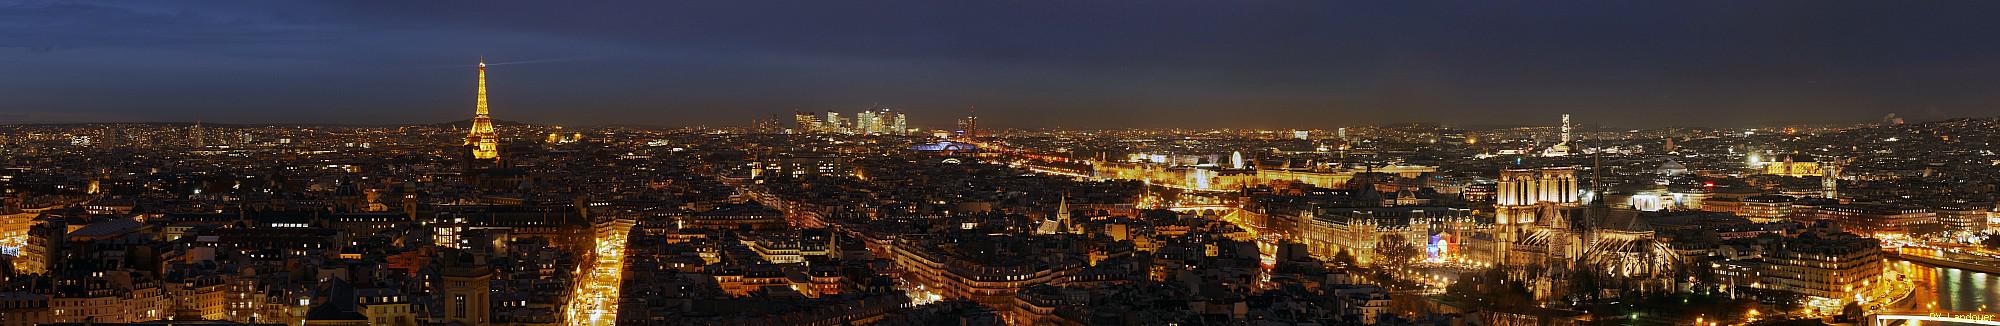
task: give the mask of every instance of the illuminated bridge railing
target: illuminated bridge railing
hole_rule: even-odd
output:
[[[1888,311],[1876,315],[1872,318],[1874,326],[1885,326],[1894,321],[1912,321],[1956,323],[2000,326],[2000,314],[1980,312],[1930,311]]]
[[[1183,205],[1168,207],[1167,209],[1174,211],[1181,212],[1208,210],[1228,210],[1237,208],[1233,205],[1223,204],[1215,204],[1213,205]]]

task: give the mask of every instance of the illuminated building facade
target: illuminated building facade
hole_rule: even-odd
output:
[[[489,301],[492,292],[489,284],[492,278],[493,270],[484,264],[481,257],[468,257],[472,254],[455,255],[457,260],[448,260],[448,267],[443,268],[441,272],[443,286],[441,292],[442,298],[439,307],[444,310],[442,315],[446,321],[468,325],[483,325],[489,323],[491,307]]]
[[[823,128],[824,126],[817,116],[806,112],[795,112],[794,117],[795,126],[794,133],[798,133],[807,134],[824,132]]]
[[[0,326],[31,326],[55,322],[49,306],[50,300],[48,295],[32,293],[21,291],[11,291],[9,292],[0,292],[0,316],[8,316],[0,319]]]
[[[1187,161],[1194,160],[1202,156],[1169,156],[1153,155],[1148,159],[1157,162],[1181,162],[1165,164],[1144,162],[1094,162],[1090,177],[1102,179],[1141,180],[1153,185],[1186,190],[1215,191],[1231,191],[1251,186],[1285,184],[1303,184],[1332,189],[1345,188],[1358,173],[1369,172],[1396,174],[1405,178],[1414,178],[1437,171],[1437,167],[1412,165],[1392,165],[1388,166],[1310,169],[1260,168],[1246,160],[1242,161],[1242,169],[1233,169],[1238,161],[1233,156],[1229,166],[1185,165]]]
[[[1876,287],[1884,285],[1878,279],[1883,271],[1883,254],[1878,240],[1843,233],[1831,234],[1815,232],[1785,240],[1779,247],[1764,254],[1765,270],[1761,273],[1764,288],[1792,292],[1807,296],[1815,297],[1815,301],[1831,301],[1820,306],[1839,307],[1845,303],[1866,300]]]
[[[67,242],[65,238],[69,230],[62,218],[51,218],[42,220],[29,228],[27,238],[16,263],[18,271],[22,273],[45,273],[58,263],[63,244]]]
[[[1386,245],[1383,241],[1398,239],[1415,248],[1424,248],[1427,254],[1436,253],[1435,257],[1422,257],[1439,261],[1462,258],[1462,248],[1456,239],[1480,228],[1469,210],[1445,207],[1381,207],[1377,208],[1323,208],[1304,210],[1299,213],[1303,229],[1297,238],[1306,245],[1309,253],[1317,257],[1331,257],[1344,248],[1358,263],[1370,265],[1379,263],[1376,248]]]
[[[1565,279],[1564,273],[1569,273],[1570,263],[1583,256],[1584,236],[1573,231],[1572,222],[1582,213],[1580,195],[1574,167],[1549,167],[1537,169],[1502,169],[1498,182],[1495,206],[1495,224],[1491,231],[1490,256],[1484,258],[1515,269],[1514,277],[1531,283],[1530,287],[1538,301],[1560,297],[1557,284]],[[1529,270],[1534,266],[1540,266],[1542,270]]]
[[[1261,169],[1257,171],[1258,180],[1266,184],[1285,182],[1311,185],[1316,187],[1333,189],[1344,188],[1353,177],[1354,173],[1350,171],[1321,172],[1305,170]],[[1421,167],[1409,166],[1409,168],[1430,168],[1428,167]]]
[[[782,234],[753,236],[743,241],[748,248],[766,261],[776,264],[789,264],[808,263],[808,257],[832,257],[838,255],[839,248],[836,242],[838,238],[828,235],[816,235]]]
[[[1908,207],[1874,204],[1834,204],[1821,206],[1817,211],[1818,220],[1830,222],[1849,232],[1864,234],[1908,234],[1913,227],[1939,223],[1938,214],[1926,208],[1918,207]]]
[[[1502,170],[1496,188],[1495,205],[1500,224],[1534,223],[1534,206],[1549,204],[1558,206],[1571,207],[1580,205],[1580,192],[1575,167],[1550,167],[1538,169],[1512,169]]]
[[[1501,174],[1496,205],[1507,206],[1527,206],[1542,203],[1551,203],[1569,205],[1579,204],[1579,191],[1574,167],[1551,167],[1539,169],[1516,169],[1502,170]]]
[[[472,126],[464,145],[471,147],[471,154],[474,159],[483,160],[498,159],[498,138],[489,114],[486,85],[486,65],[482,59],[478,65],[477,99],[476,101],[475,116],[472,121]]]
[[[752,177],[776,175],[803,176],[807,175],[822,176],[833,176],[846,175],[852,172],[848,164],[848,158],[832,154],[782,154],[758,160],[751,170]]]
[[[1061,285],[1067,282],[1071,274],[1081,267],[1081,262],[1052,263],[1030,253],[1026,243],[1005,239],[949,244],[931,239],[901,239],[893,247],[893,264],[902,271],[904,278],[921,286],[925,294],[972,301],[1004,313],[1014,311],[1017,292],[1031,286],[1043,284]],[[961,248],[961,246],[981,246],[981,248]]]
[[[786,220],[783,212],[752,203],[736,205],[725,205],[709,211],[675,217],[678,229],[732,230],[766,230],[782,228],[786,225]]]
[[[1740,201],[1740,208],[1736,211],[1738,215],[1759,223],[1779,221],[1791,215],[1794,202],[1797,198],[1780,195],[1764,195],[1744,198]]]
[[[1985,231],[1991,214],[1980,205],[1957,204],[1944,206],[1934,209],[1940,222],[1950,230],[1972,233]]]
[[[412,309],[413,305],[407,297],[397,292],[387,289],[377,288],[373,289],[361,289],[356,291],[357,304],[362,305],[360,311],[373,325],[394,326],[413,326],[418,325],[416,312]]]
[[[1671,207],[1671,203],[1667,198],[1655,193],[1643,193],[1630,196],[1627,204],[1633,209],[1643,211],[1659,211]]]
[[[1764,165],[1761,170],[1763,174],[1779,175],[1796,177],[1819,176],[1825,173],[1819,163],[1815,162],[1796,162],[1787,157],[1784,161],[1772,162]]]

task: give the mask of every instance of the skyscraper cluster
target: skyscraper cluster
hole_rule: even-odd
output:
[[[858,112],[852,119],[843,118],[839,112],[831,111],[826,112],[823,120],[811,113],[803,112],[795,113],[794,120],[796,126],[795,133],[824,133],[870,135],[909,135],[910,131],[905,114],[885,108],[875,108]]]
[[[963,118],[962,118],[957,121],[958,132],[968,138],[974,138],[979,136],[979,132],[976,115],[969,115]]]

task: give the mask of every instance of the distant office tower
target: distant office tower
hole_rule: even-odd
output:
[[[828,111],[826,114],[826,119],[822,128],[825,132],[836,133],[849,133],[843,122],[838,112]]]
[[[754,133],[762,133],[766,134],[782,132],[781,121],[782,121],[777,115],[773,114],[767,118],[753,118],[751,124],[750,131]]]
[[[806,112],[795,112],[794,118],[797,130],[794,131],[797,133],[815,133],[822,132],[822,125],[817,116]]]
[[[1336,130],[1336,135],[1338,139],[1345,141],[1348,139],[1348,135],[1347,128],[1341,127]]]
[[[891,132],[896,135],[908,135],[910,131],[907,125],[905,114],[901,112],[896,112],[890,124]]]
[[[979,134],[976,115],[969,115],[958,120],[957,125],[959,131],[964,137],[969,138],[977,137]]]
[[[106,147],[118,147],[122,146],[124,135],[122,128],[115,125],[106,130],[106,134],[103,138],[102,145]]]
[[[1565,156],[1571,153],[1572,131],[1569,114],[1561,114],[1560,137],[1560,142],[1544,151],[1544,156]]]
[[[858,112],[850,129],[849,133],[873,135],[906,135],[907,127],[904,115],[887,108],[876,107]]]
[[[190,128],[189,136],[191,139],[193,147],[200,148],[205,146],[205,135],[200,122],[198,122]]]
[[[1293,138],[1300,140],[1308,140],[1311,133],[1307,130],[1293,130]]]
[[[1561,135],[1561,141],[1560,145],[1567,146],[1572,140],[1572,128],[1569,114],[1561,114],[1561,125],[1560,129]]]
[[[1821,174],[1822,197],[1830,199],[1834,199],[1838,198],[1838,181],[1840,177],[1840,172],[1843,167],[1838,160],[1833,160],[1822,164],[1820,168]]]
[[[485,75],[486,67],[482,58],[478,65],[478,75],[476,107],[471,129],[464,145],[473,147],[472,152],[473,158],[483,160],[496,159],[498,154],[497,135],[490,119],[488,106]]]
[[[880,132],[879,128],[881,119],[875,111],[871,110],[863,110],[856,114],[855,123],[855,128],[859,134],[875,134]]]

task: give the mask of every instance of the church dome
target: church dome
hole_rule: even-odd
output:
[[[1681,164],[1673,160],[1668,160],[1660,165],[1656,170],[1657,173],[1667,175],[1676,175],[1688,172],[1687,168]]]

